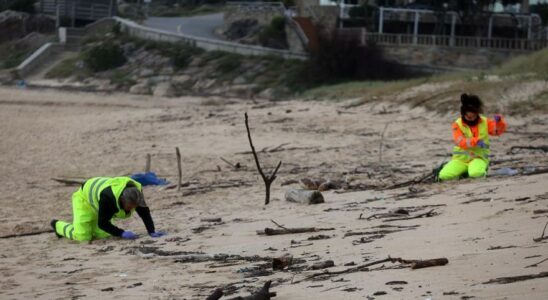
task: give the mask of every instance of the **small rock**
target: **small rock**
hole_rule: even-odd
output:
[[[138,83],[130,88],[129,93],[133,94],[146,95],[150,95],[151,93],[151,91],[147,83]]]
[[[164,83],[159,83],[154,89],[153,95],[157,97],[173,97],[177,94],[174,88],[171,83],[167,82],[162,82]]]
[[[236,77],[233,81],[232,79],[232,84],[239,85],[247,83],[247,81],[243,76],[240,76]]]
[[[173,75],[174,73],[175,72],[173,67],[172,66],[168,66],[163,68],[162,68],[159,73],[161,75]]]
[[[139,71],[139,76],[144,77],[148,77],[154,75],[154,71],[152,69],[146,68],[145,69],[141,69],[140,73]]]
[[[291,189],[286,192],[285,197],[286,201],[299,203],[306,204],[317,204],[325,202],[324,198],[321,192],[316,190],[305,190],[295,189]]]
[[[258,98],[268,99],[269,100],[273,100],[276,98],[275,95],[275,89],[273,88],[268,88],[262,91],[258,94]]]
[[[388,293],[384,291],[378,291],[373,294],[375,296],[385,295]]]
[[[188,75],[184,74],[186,75],[181,75],[173,77],[172,79],[172,83],[178,85],[183,85],[190,81],[192,79],[190,75]]]
[[[309,268],[312,270],[316,270],[328,268],[336,266],[335,265],[333,260],[326,260],[328,261],[319,262],[314,264]]]

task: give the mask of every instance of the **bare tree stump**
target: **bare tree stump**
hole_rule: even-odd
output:
[[[325,202],[324,198],[321,192],[317,190],[308,190],[294,189],[290,189],[285,193],[285,197],[286,201],[299,203],[306,204],[317,204]]]

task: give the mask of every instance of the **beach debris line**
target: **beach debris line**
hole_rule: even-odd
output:
[[[265,205],[268,205],[270,201],[270,189],[272,182],[276,179],[276,175],[283,161],[279,161],[277,165],[273,171],[272,171],[268,177],[265,175],[262,169],[254,146],[252,140],[249,125],[247,112],[244,113],[245,119],[245,124],[250,145],[254,159],[256,163],[257,169],[263,180],[265,184]]]
[[[270,289],[272,281],[266,281],[262,288],[249,296],[243,297],[240,296],[238,297],[227,299],[230,300],[268,300],[272,298],[277,296],[276,292],[271,292]],[[216,288],[211,295],[206,298],[206,300],[217,300],[221,298],[224,294],[223,289],[221,288]]]
[[[383,259],[367,263],[357,266],[337,271],[331,271],[327,270],[322,272],[314,273],[300,280],[291,282],[294,284],[313,279],[317,277],[327,277],[326,278],[337,276],[343,274],[358,272],[369,271],[369,267],[390,262],[391,263],[400,263],[401,266],[405,267],[409,267],[412,269],[418,269],[445,265],[449,262],[447,258],[440,258],[421,260],[408,260],[400,258],[394,258],[390,257]]]

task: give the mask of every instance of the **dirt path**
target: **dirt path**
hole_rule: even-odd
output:
[[[176,181],[175,147],[180,146],[183,164],[183,193],[150,186],[144,190],[158,228],[170,234],[161,240],[144,237],[136,241],[104,240],[82,245],[59,239],[50,234],[0,240],[0,299],[74,299],[78,298],[203,299],[217,286],[224,285],[237,296],[258,287],[269,278],[280,299],[427,299],[471,299],[545,299],[548,292],[547,277],[506,284],[482,284],[490,279],[548,272],[548,261],[528,268],[548,257],[547,241],[534,243],[548,219],[548,174],[424,185],[387,191],[371,189],[348,193],[325,192],[326,204],[306,206],[284,202],[284,191],[299,184],[280,185],[306,176],[347,181],[352,185],[386,186],[422,175],[445,160],[450,149],[450,123],[455,115],[441,116],[417,109],[384,105],[367,105],[346,109],[340,104],[309,102],[254,103],[240,100],[188,98],[162,99],[147,97],[0,88],[0,179],[4,185],[0,194],[0,235],[47,229],[50,218],[71,219],[70,195],[76,189],[51,181],[50,177],[86,177],[129,174],[144,170],[146,153],[152,154],[152,169],[172,182]],[[510,133],[491,142],[494,152],[492,171],[502,167],[539,169],[548,167],[547,153],[523,150],[509,155],[512,146],[547,145],[548,120],[544,114],[525,119],[509,118]],[[317,271],[303,271],[304,267],[326,260],[334,260],[334,271],[390,256],[410,259],[449,258],[447,266],[416,270],[385,264],[383,268],[291,284]],[[279,159],[284,162],[272,189],[274,201],[265,209],[262,183],[255,170],[247,142],[242,112],[248,111],[255,143],[264,164],[271,168]],[[274,226],[270,219],[289,227],[311,226],[336,228],[327,232],[268,237],[256,235],[255,231]],[[257,256],[268,258],[286,253],[305,261],[289,271],[273,272]],[[434,210],[432,217],[388,222],[386,218],[364,218],[404,207],[412,216]],[[137,217],[118,224],[145,235],[144,227]],[[388,122],[383,149],[383,163],[379,162],[380,135]],[[219,157],[243,164],[243,170],[233,171]],[[188,261],[188,254],[207,256],[202,262]],[[201,222],[206,217],[222,217],[221,223]],[[239,255],[231,258],[210,257],[217,254]]]

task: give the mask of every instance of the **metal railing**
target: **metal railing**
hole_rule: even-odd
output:
[[[356,38],[365,41],[372,41],[381,45],[412,45],[435,46],[440,46],[464,48],[482,48],[508,50],[535,51],[548,47],[548,39],[542,39],[536,40],[520,39],[498,38],[472,37],[459,36],[427,35],[376,33],[366,32],[359,28],[346,28],[339,31],[340,35]]]

